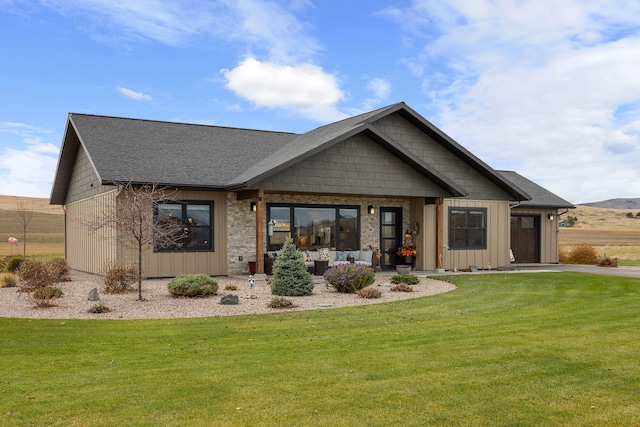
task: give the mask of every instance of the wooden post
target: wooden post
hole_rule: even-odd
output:
[[[436,252],[437,268],[440,269],[444,268],[443,257],[443,197],[436,198]]]
[[[266,220],[265,215],[264,194],[264,190],[260,189],[258,192],[256,200],[256,239],[255,243],[256,255],[256,273],[260,274],[264,274],[264,248],[265,226]]]

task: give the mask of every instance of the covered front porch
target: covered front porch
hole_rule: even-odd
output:
[[[249,270],[249,262],[255,263],[255,273],[269,273],[269,256],[280,249],[286,238],[292,238],[298,249],[307,254],[326,248],[334,253],[343,252],[347,255],[355,251],[372,251],[379,254],[379,258],[373,262],[383,271],[395,271],[395,265],[405,263],[404,257],[397,254],[398,248],[407,242],[414,245],[417,252],[412,264],[415,270],[432,270],[443,267],[443,213],[444,198],[393,197],[353,195],[336,195],[305,193],[280,193],[257,190],[237,193],[235,200],[229,200],[229,274],[246,274]]]

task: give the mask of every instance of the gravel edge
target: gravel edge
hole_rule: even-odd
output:
[[[252,292],[249,285],[248,277],[215,277],[219,284],[218,294],[212,297],[191,299],[171,297],[167,290],[168,279],[144,280],[142,284],[143,301],[137,300],[137,290],[121,294],[107,294],[102,292],[103,287],[101,277],[85,273],[71,271],[71,281],[56,284],[64,293],[63,297],[55,301],[56,306],[47,308],[34,308],[35,304],[31,293],[18,292],[17,288],[0,288],[0,317],[13,318],[58,319],[145,319],[190,318],[274,313],[284,311],[266,307],[273,297],[268,282],[258,279]],[[412,286],[414,292],[391,292],[390,275],[377,274],[373,286],[378,287],[383,295],[378,299],[363,299],[354,294],[341,294],[328,287],[322,277],[315,277],[312,295],[303,297],[285,297],[293,301],[294,307],[285,311],[316,310],[390,302],[434,295],[455,290],[455,286],[446,282],[424,277],[420,277],[420,283]],[[239,295],[239,305],[221,305],[220,300],[225,293]],[[111,312],[98,314],[88,313],[89,308],[100,303],[110,308]],[[99,292],[99,301],[88,301],[88,294],[95,287]],[[226,291],[225,286],[237,286],[237,291]]]

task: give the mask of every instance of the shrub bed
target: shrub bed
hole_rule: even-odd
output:
[[[107,313],[112,311],[110,308],[101,303],[97,303],[99,304],[95,304],[89,308],[87,312],[89,313],[98,314]]]
[[[104,292],[113,294],[125,292],[132,289],[133,284],[137,281],[137,266],[131,263],[120,261],[116,261],[109,264],[105,267],[103,272],[104,276]]]
[[[392,283],[397,284],[404,283],[410,285],[414,285],[419,283],[419,278],[416,276],[412,274],[397,274],[393,276],[392,275],[391,281]]]
[[[325,272],[324,277],[325,279],[336,291],[344,293],[353,293],[372,284],[375,279],[375,274],[373,269],[369,266],[358,264],[341,264],[330,268]]]
[[[594,247],[586,243],[582,243],[566,251],[561,251],[559,254],[559,262],[566,264],[597,264],[599,260],[597,253]]]
[[[381,292],[378,288],[372,287],[366,287],[361,289],[357,292],[357,295],[361,298],[373,299],[374,298],[379,298],[383,297]]]
[[[5,269],[8,272],[14,273],[15,272],[19,269],[24,260],[21,256],[16,256],[11,258],[7,261]]]
[[[27,292],[32,292],[40,288],[51,285],[54,281],[53,275],[48,267],[44,263],[36,261],[24,261],[20,266],[20,267],[17,271],[18,276],[20,279],[20,291]]]
[[[16,287],[17,285],[17,278],[14,274],[10,273],[7,273],[1,276],[0,277],[0,288],[9,287]]]
[[[38,300],[49,300],[59,298],[63,296],[62,290],[56,287],[49,286],[45,286],[37,289],[34,293],[33,297]]]
[[[412,292],[414,291],[412,287],[409,285],[405,283],[401,283],[399,284],[394,286],[390,288],[391,291],[398,292]]]
[[[67,261],[63,258],[54,258],[47,262],[46,265],[50,272],[54,282],[67,282],[72,280],[69,273],[69,267]]]
[[[293,305],[292,301],[286,298],[280,297],[274,297],[270,302],[268,305],[268,308],[273,308],[278,309],[289,308],[293,306]]]
[[[204,274],[184,274],[176,277],[169,282],[168,286],[168,290],[171,295],[175,297],[204,297],[217,294],[218,284],[216,280]]]

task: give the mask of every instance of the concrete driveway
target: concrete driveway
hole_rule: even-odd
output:
[[[512,265],[512,269],[516,271],[572,271],[579,272],[602,275],[623,277],[636,278],[640,279],[640,267],[618,267],[614,268],[606,267],[599,267],[591,265],[550,264],[527,264],[525,265]]]

